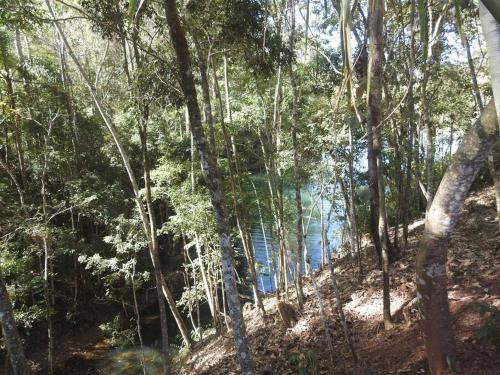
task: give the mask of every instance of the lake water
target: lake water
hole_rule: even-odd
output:
[[[327,221],[332,203],[325,199],[318,199],[319,191],[313,186],[307,186],[302,189],[303,219],[305,235],[304,243],[307,254],[311,261],[311,269],[318,269],[322,265],[321,230],[321,211],[323,212],[324,226],[328,231],[327,235],[331,250],[339,244],[339,233],[338,235],[339,223],[335,220],[336,216],[332,211],[329,227]],[[251,233],[255,257],[258,264],[258,278],[259,290],[265,293],[269,293],[275,291],[276,286],[272,262],[274,258],[274,264],[278,265],[278,244],[276,238],[273,237],[269,221],[264,222],[265,238],[259,218],[254,216],[254,222],[251,229]],[[286,244],[289,263],[289,270],[293,267],[292,260],[296,247],[296,224],[293,223],[287,227]],[[284,190],[284,198],[290,205],[294,205],[294,191],[291,187]],[[266,250],[266,239],[267,241],[267,252],[269,253],[270,265],[268,265]],[[311,207],[315,204],[315,208],[311,211]],[[278,274],[276,278],[280,279]],[[289,273],[290,278],[293,276]]]

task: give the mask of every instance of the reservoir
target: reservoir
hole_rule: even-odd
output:
[[[330,249],[334,249],[340,243],[339,222],[335,208],[330,212],[333,206],[326,196],[320,197],[320,187],[313,185],[307,185],[302,188],[301,193],[303,210],[304,246],[304,259],[309,258],[312,270],[320,268],[322,264],[322,242],[321,238],[322,226],[321,216],[323,218],[323,226],[327,233],[327,237]],[[260,220],[258,207],[252,213],[251,217],[252,221],[251,234],[257,268],[259,289],[264,293],[273,293],[276,289],[275,280],[280,278],[275,272],[278,263],[278,242],[272,226],[272,220],[269,213],[271,208],[259,201],[262,223]],[[284,207],[285,214],[289,213],[288,217],[285,217],[286,227],[285,232],[289,279],[293,278],[292,270],[296,252],[296,223],[295,192],[293,187],[284,187]],[[255,176],[251,178],[257,190],[265,189],[263,176]],[[258,206],[254,194],[254,200],[253,205]]]

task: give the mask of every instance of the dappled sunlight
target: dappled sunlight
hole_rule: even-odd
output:
[[[304,319],[299,319],[296,325],[290,329],[287,333],[288,334],[292,334],[301,337],[304,333],[310,329],[310,324],[308,320]]]
[[[163,366],[162,357],[160,351],[150,348],[144,348],[143,354],[139,348],[133,348],[131,349],[117,349],[108,353],[101,363],[100,369],[103,374],[112,375],[134,375],[142,373],[142,357],[144,352],[144,362],[146,370],[149,375],[161,375],[163,371]]]
[[[378,321],[382,321],[382,309],[383,305],[382,296],[382,291],[380,290],[364,291],[360,291],[352,293],[350,302],[346,303],[345,307],[347,311],[356,316],[359,320]],[[398,310],[410,297],[405,294],[401,294],[397,292],[391,292],[391,310],[394,311]]]

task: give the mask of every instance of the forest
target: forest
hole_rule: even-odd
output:
[[[0,374],[10,375],[327,374],[498,374],[500,370],[500,0],[0,0]]]

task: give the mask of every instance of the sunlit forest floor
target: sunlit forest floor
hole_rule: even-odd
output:
[[[268,317],[264,320],[255,309],[244,307],[245,318],[257,374],[427,374],[423,340],[418,324],[418,311],[414,279],[416,246],[423,229],[423,220],[416,220],[411,226],[409,246],[402,251],[402,257],[391,265],[391,310],[396,324],[394,329],[385,332],[382,323],[382,275],[378,269],[374,248],[365,243],[363,255],[365,274],[363,281],[359,284],[357,269],[352,260],[345,258],[337,260],[337,276],[349,325],[353,332],[360,361],[356,366],[343,336],[335,305],[335,299],[328,269],[314,273],[323,301],[333,349],[331,353],[321,318],[319,303],[309,276],[305,281],[306,302],[297,324],[291,329],[286,329],[277,312],[275,296],[269,296],[264,301]],[[463,374],[498,374],[500,367],[500,351],[490,344],[478,339],[477,332],[488,322],[489,314],[480,315],[479,303],[500,308],[500,239],[497,233],[493,189],[487,189],[471,194],[467,201],[456,229],[451,239],[448,264],[450,305]],[[55,360],[58,374],[138,374],[137,357],[128,358],[126,351],[117,364],[122,367],[115,372],[101,365],[110,349],[102,345],[102,335],[96,327],[79,334],[68,334],[56,341]],[[187,375],[206,374],[238,374],[238,367],[230,332],[222,335],[208,337],[191,353],[178,354],[174,359],[174,373]],[[31,353],[30,358],[34,363],[43,363],[42,353]],[[127,361],[135,362],[129,372],[124,367]],[[295,295],[291,292],[291,303],[295,304]],[[39,367],[39,373],[45,372]]]
[[[382,274],[376,267],[377,262],[372,248],[365,246],[364,263],[366,275],[362,283],[358,283],[356,269],[351,260],[341,259],[337,264],[337,272],[345,306],[345,312],[356,340],[356,345],[360,358],[358,365],[354,365],[349,349],[345,342],[335,307],[335,299],[328,270],[318,271],[315,275],[324,302],[334,349],[331,359],[320,313],[319,303],[309,278],[305,283],[306,303],[298,322],[292,329],[286,329],[277,313],[274,296],[265,299],[265,307],[269,317],[265,323],[256,310],[246,311],[245,315],[253,355],[258,373],[281,374],[298,374],[301,367],[308,374],[427,374],[423,340],[418,324],[418,312],[414,279],[416,246],[423,229],[423,219],[413,223],[409,246],[402,253],[401,259],[393,263],[391,273],[391,310],[396,321],[395,329],[384,331],[382,323]],[[478,302],[484,302],[490,306],[500,307],[500,240],[496,228],[493,189],[488,189],[472,194],[467,201],[456,229],[451,239],[449,255],[449,298],[463,374],[498,374],[500,367],[500,353],[493,345],[476,340],[476,332],[488,320],[488,314],[480,315]],[[237,374],[237,362],[230,335],[210,339],[191,355],[178,363],[178,374]]]

